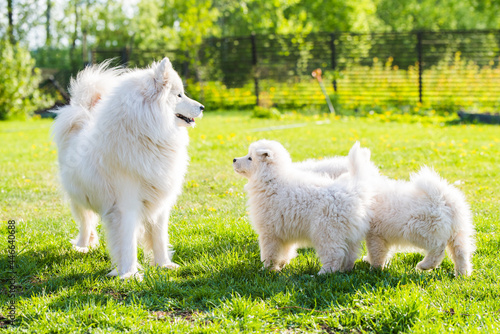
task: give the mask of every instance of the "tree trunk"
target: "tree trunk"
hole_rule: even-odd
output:
[[[76,48],[76,42],[78,38],[78,26],[79,22],[78,7],[78,1],[75,1],[75,5],[74,3],[75,9],[75,21],[73,38],[72,43],[70,49],[70,59],[71,63],[72,71],[75,72],[78,70],[78,65],[74,56],[74,52]]]
[[[51,0],[45,0],[47,1],[46,18],[46,46],[49,47],[51,46],[51,34],[50,30],[51,16]]]
[[[13,14],[13,0],[7,0],[8,23],[7,34],[11,43],[14,44],[15,44],[14,33]]]

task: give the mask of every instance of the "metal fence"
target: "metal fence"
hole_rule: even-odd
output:
[[[188,84],[187,91],[207,104],[228,108],[258,105],[292,108],[325,103],[319,86],[310,73],[317,68],[322,68],[328,93],[336,104],[349,108],[385,106],[427,106],[442,110],[470,109],[491,111],[500,109],[500,31],[452,31],[446,32],[378,33],[374,34],[339,33],[313,33],[306,35],[254,35],[242,37],[210,38],[205,40],[197,50],[155,50],[143,51],[126,49],[116,50],[93,50],[92,62],[99,62],[107,58],[114,57],[130,66],[143,66],[169,55],[175,67]]]

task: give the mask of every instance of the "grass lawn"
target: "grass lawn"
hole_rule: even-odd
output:
[[[141,252],[145,275],[143,282],[104,277],[110,269],[110,259],[105,247],[104,231],[100,225],[101,246],[85,255],[73,251],[69,242],[77,233],[77,226],[61,193],[57,178],[56,149],[50,138],[50,121],[8,122],[0,123],[0,261],[1,288],[0,305],[0,332],[66,333],[73,332],[101,333],[118,332],[315,332],[476,332],[487,333],[500,332],[500,257],[500,127],[488,125],[458,125],[439,118],[394,117],[386,115],[363,118],[349,118],[290,116],[283,120],[252,119],[247,112],[207,113],[195,129],[190,129],[190,166],[186,175],[184,191],[172,213],[170,227],[170,240],[175,250],[174,259],[182,267],[175,271],[159,270],[146,264]],[[306,248],[280,274],[261,270],[257,237],[250,225],[246,210],[245,180],[232,171],[232,159],[246,154],[249,143],[262,138],[280,140],[296,160],[346,154],[356,139],[372,150],[372,159],[387,176],[406,179],[423,164],[431,165],[450,182],[461,181],[461,188],[471,204],[477,231],[477,251],[473,259],[474,273],[470,278],[454,278],[452,261],[447,257],[439,268],[430,272],[419,272],[414,268],[423,255],[410,253],[397,255],[385,270],[371,270],[368,264],[357,261],[353,272],[317,276],[320,264],[314,251]],[[16,320],[13,326],[6,324],[9,283],[7,248],[9,219],[16,220],[17,273],[14,278],[21,288],[16,303]]]

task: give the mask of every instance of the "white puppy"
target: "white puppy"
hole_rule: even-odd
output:
[[[53,128],[53,133],[59,152],[59,164],[62,183],[70,199],[73,216],[80,225],[79,235],[73,242],[76,249],[85,252],[98,243],[96,228],[98,220],[96,213],[102,216],[107,232],[108,246],[115,269],[110,274],[125,278],[138,274],[137,243],[139,239],[144,242],[144,246],[154,254],[154,264],[168,268],[178,267],[170,259],[168,239],[168,222],[170,210],[180,193],[188,162],[187,146],[189,141],[187,127],[194,127],[194,118],[201,116],[204,108],[201,104],[186,97],[181,79],[172,67],[170,60],[166,58],[159,63],[154,63],[150,68],[127,71],[115,68],[108,69],[106,64],[86,68],[70,83],[71,105],[59,109]]]
[[[469,206],[463,194],[456,188],[445,181],[433,170],[425,166],[416,174],[412,175],[409,182],[397,180],[392,180],[379,174],[376,167],[370,162],[370,186],[374,194],[372,207],[373,217],[370,223],[371,227],[366,239],[368,254],[365,258],[374,267],[384,267],[393,252],[402,249],[416,247],[424,251],[426,256],[416,267],[422,270],[428,270],[437,267],[443,260],[446,248],[455,265],[455,275],[469,275],[472,271],[471,257],[474,251],[474,229]],[[347,162],[337,159],[335,164],[329,167],[322,160],[316,161],[310,160],[304,165],[305,169],[323,174],[327,173],[332,179],[336,179],[342,171],[347,172]]]
[[[409,182],[383,178],[379,181],[373,204],[373,218],[371,222],[371,227],[366,239],[366,244],[368,252],[366,259],[373,267],[383,267],[388,259],[390,248],[395,249],[399,247],[414,246],[424,250],[426,255],[422,261],[417,264],[417,268],[421,270],[429,270],[438,267],[445,256],[445,249],[447,249],[455,265],[455,275],[470,275],[472,271],[471,257],[474,251],[474,230],[469,206],[463,194],[456,188],[449,184],[430,168],[424,166],[418,173],[411,175]]]
[[[348,164],[349,164],[347,156],[334,156],[336,157],[327,158],[319,160],[313,159],[309,159],[304,161],[298,162],[294,162],[294,167],[304,171],[309,171],[314,172],[320,174],[326,174],[334,179],[339,177],[342,174],[348,172]]]
[[[233,164],[235,172],[249,179],[245,188],[249,194],[249,205],[251,221],[258,235],[261,252],[261,261],[272,270],[279,270],[295,256],[297,247],[312,245],[317,251],[323,266],[318,274],[351,270],[359,254],[361,243],[369,228],[369,197],[360,184],[360,180],[363,176],[363,167],[369,159],[369,150],[359,148],[359,142],[352,147],[348,159],[348,173],[335,180],[309,172],[302,171],[294,166],[288,153],[279,142],[261,140],[251,144],[247,156],[234,159]]]

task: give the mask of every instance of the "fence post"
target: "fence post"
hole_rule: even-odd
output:
[[[254,81],[254,85],[256,100],[256,105],[259,106],[259,86],[257,68],[257,58],[256,41],[255,34],[253,31],[251,35],[252,61],[253,73]]]
[[[422,41],[423,33],[421,32],[417,32],[417,47],[418,67],[418,75],[419,95],[419,102],[422,103],[423,101],[423,84],[422,80],[423,66],[423,54]]]
[[[128,64],[129,58],[128,49],[129,48],[125,47],[122,49],[121,56],[121,61],[122,65],[123,65],[127,66]]]
[[[330,36],[330,40],[331,60],[331,65],[333,72],[334,70],[333,86],[334,92],[337,92],[337,86],[336,75],[335,73],[337,65],[336,56],[336,50],[335,41],[336,37],[335,33],[331,33]]]

